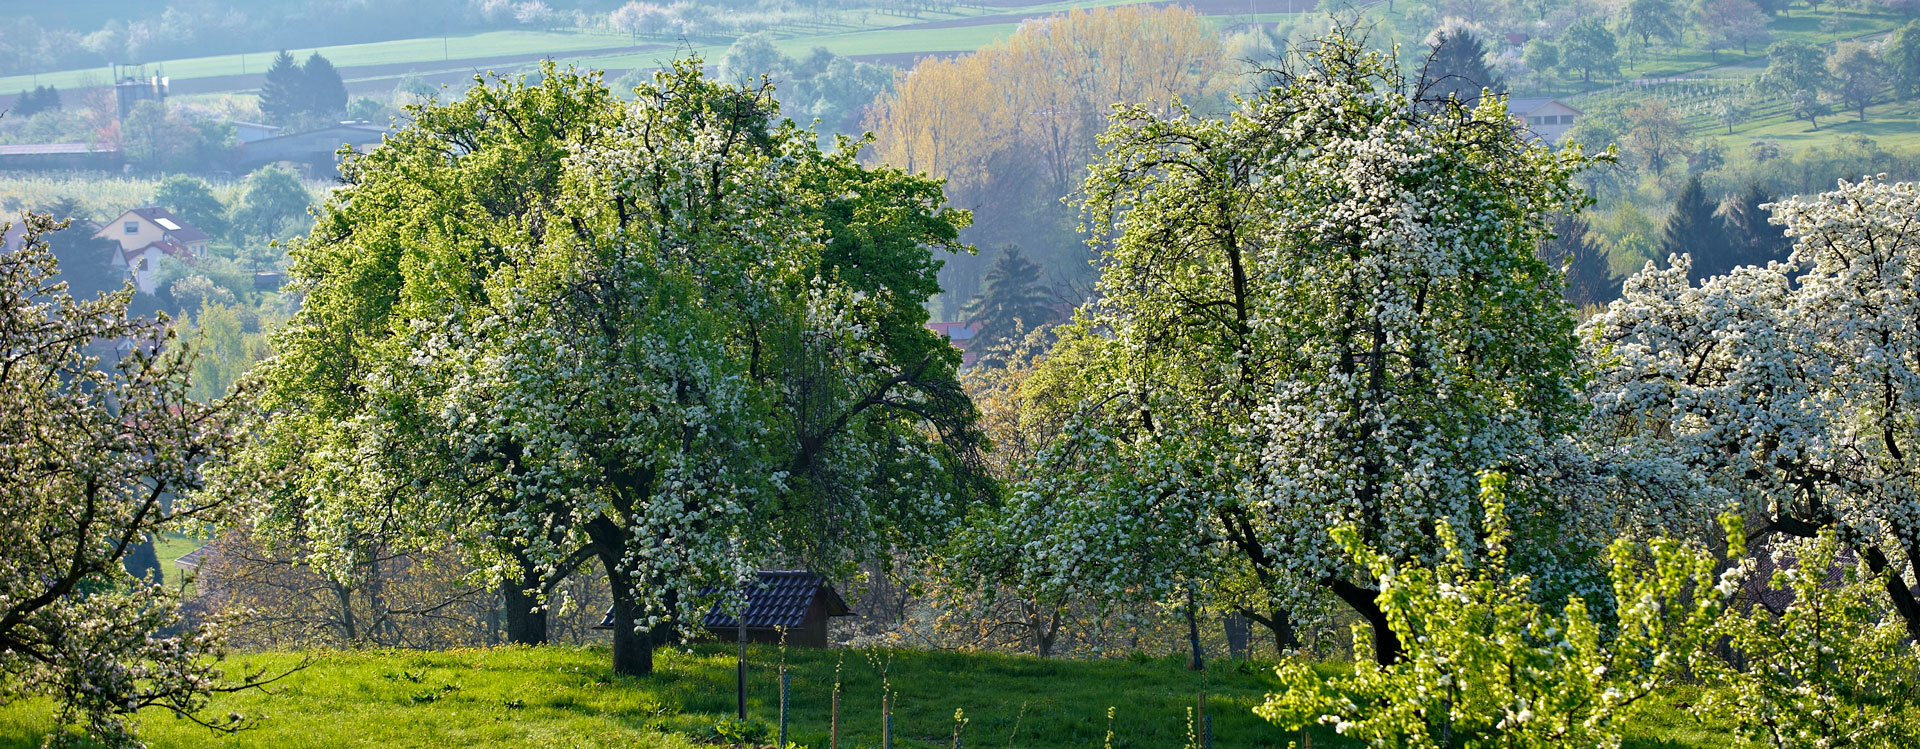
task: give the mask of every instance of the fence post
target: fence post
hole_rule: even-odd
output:
[[[1195,719],[1197,723],[1195,727],[1200,733],[1200,749],[1210,749],[1210,717],[1206,712],[1205,693],[1200,691],[1197,695]]]
[[[790,686],[790,674],[783,665],[780,675],[780,702],[779,725],[779,743],[780,749],[785,749],[788,743],[788,702]]]

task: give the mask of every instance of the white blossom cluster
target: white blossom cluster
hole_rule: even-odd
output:
[[[1677,255],[1665,269],[1650,266],[1628,281],[1624,296],[1580,330],[1595,374],[1587,399],[1594,408],[1591,433],[1596,441],[1670,455],[1711,482],[1728,501],[1767,524],[1763,530],[1805,537],[1822,528],[1836,528],[1888,582],[1896,606],[1912,627],[1920,627],[1920,612],[1909,589],[1920,553],[1920,320],[1920,191],[1911,183],[1891,184],[1868,178],[1814,198],[1785,200],[1773,206],[1775,221],[1797,240],[1789,262],[1742,268],[1691,287],[1686,280],[1689,259]]]

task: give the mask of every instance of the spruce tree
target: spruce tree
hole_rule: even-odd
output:
[[[1769,223],[1770,211],[1762,206],[1775,200],[1756,183],[1750,183],[1744,193],[1730,197],[1723,202],[1719,213],[1734,264],[1763,266],[1772,261],[1786,261],[1793,245],[1784,234],[1783,228]]]
[[[1735,263],[1720,223],[1714,216],[1714,204],[1708,201],[1699,175],[1690,177],[1680,193],[1662,231],[1660,248],[1663,255],[1686,253],[1691,255],[1693,262],[1690,277],[1696,281],[1713,276],[1725,274]]]
[[[1579,213],[1567,213],[1556,216],[1553,226],[1553,238],[1542,243],[1541,256],[1562,271],[1566,282],[1564,293],[1567,300],[1578,307],[1607,304],[1621,295],[1621,280],[1614,275],[1606,252],[1590,240],[1590,226]]]
[[[964,317],[980,326],[976,334],[977,346],[990,347],[1019,334],[1022,329],[1030,330],[1052,321],[1053,312],[1052,303],[1038,281],[1042,268],[1026,258],[1017,247],[1008,246],[987,272],[980,294],[971,299],[961,310]]]
[[[1430,41],[1430,55],[1422,75],[1420,95],[1423,100],[1443,103],[1451,94],[1467,107],[1476,105],[1484,89],[1496,94],[1505,94],[1505,82],[1486,65],[1486,49],[1481,40],[1469,30],[1462,28],[1444,28],[1435,32]]]
[[[309,109],[306,82],[303,72],[290,53],[282,50],[266,72],[260,95],[260,107],[263,117],[271,124],[283,124],[293,121]]]
[[[333,64],[316,51],[306,61],[301,69],[301,76],[303,80],[307,111],[317,116],[334,119],[344,114],[349,99],[341,76]]]

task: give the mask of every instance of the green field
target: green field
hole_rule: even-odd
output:
[[[410,64],[420,73],[463,71],[497,62],[503,69],[528,64],[514,59],[542,55],[592,68],[619,70],[658,67],[674,57],[692,53],[716,63],[732,37],[705,37],[684,41],[676,37],[638,38],[598,30],[502,31],[289,50],[299,58],[317,51],[341,68],[349,81],[396,77],[388,73],[355,75],[354,67]],[[991,15],[1039,15],[1071,9],[1137,4],[1148,0],[1064,0],[1021,7],[957,7],[951,12],[926,11],[910,17],[849,10],[823,14],[818,21],[784,25],[774,32],[782,51],[795,56],[820,45],[842,56],[969,51],[1010,35],[1019,24],[1009,21],[939,28],[902,28],[933,22]],[[157,61],[148,71],[161,71],[176,81],[212,77],[262,73],[276,51],[259,52]],[[10,93],[41,85],[76,88],[106,84],[104,67],[0,77],[0,93]],[[615,49],[629,50],[611,54],[587,55],[582,52]],[[1271,13],[1257,16],[1268,21],[1285,16]],[[1222,19],[1243,20],[1254,16],[1237,14]]]
[[[525,745],[544,746],[690,746],[716,737],[714,726],[734,710],[734,658],[729,646],[707,645],[658,654],[659,672],[645,679],[613,676],[604,648],[511,648],[441,652],[386,651],[318,653],[310,666],[262,692],[217,697],[210,709],[261,717],[255,730],[218,738],[189,723],[154,713],[143,721],[144,735],[154,747],[407,746]],[[1204,691],[1217,747],[1282,747],[1299,738],[1262,721],[1250,711],[1276,683],[1268,664],[1221,661],[1202,673],[1188,672],[1178,657],[1067,661],[1008,655],[851,650],[791,651],[790,738],[805,747],[827,747],[835,669],[842,673],[842,747],[873,747],[879,743],[880,661],[896,694],[894,724],[897,747],[950,747],[956,709],[966,713],[966,746],[1102,747],[1113,707],[1113,747],[1177,747],[1187,743],[1187,711]],[[1666,705],[1626,743],[1630,748],[1723,746],[1722,732],[1699,726]],[[772,730],[778,716],[777,649],[757,647],[750,651],[749,722]],[[0,747],[34,747],[51,725],[48,702],[36,700],[0,707]],[[261,666],[282,670],[302,660],[295,654],[267,654],[230,658],[230,673]],[[1315,733],[1313,746],[1346,747],[1335,735]]]

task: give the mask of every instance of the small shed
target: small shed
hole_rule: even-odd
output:
[[[828,646],[828,622],[831,617],[848,616],[853,613],[838,593],[819,576],[807,570],[761,570],[746,590],[747,606],[743,614],[747,640],[752,643],[780,644],[783,631],[785,644],[796,647],[824,648]],[[702,627],[717,638],[726,642],[736,641],[740,638],[739,622],[716,605],[702,617]],[[605,618],[596,628],[607,629],[614,627],[612,612],[610,608]],[[714,595],[714,589],[701,590],[702,597]]]

